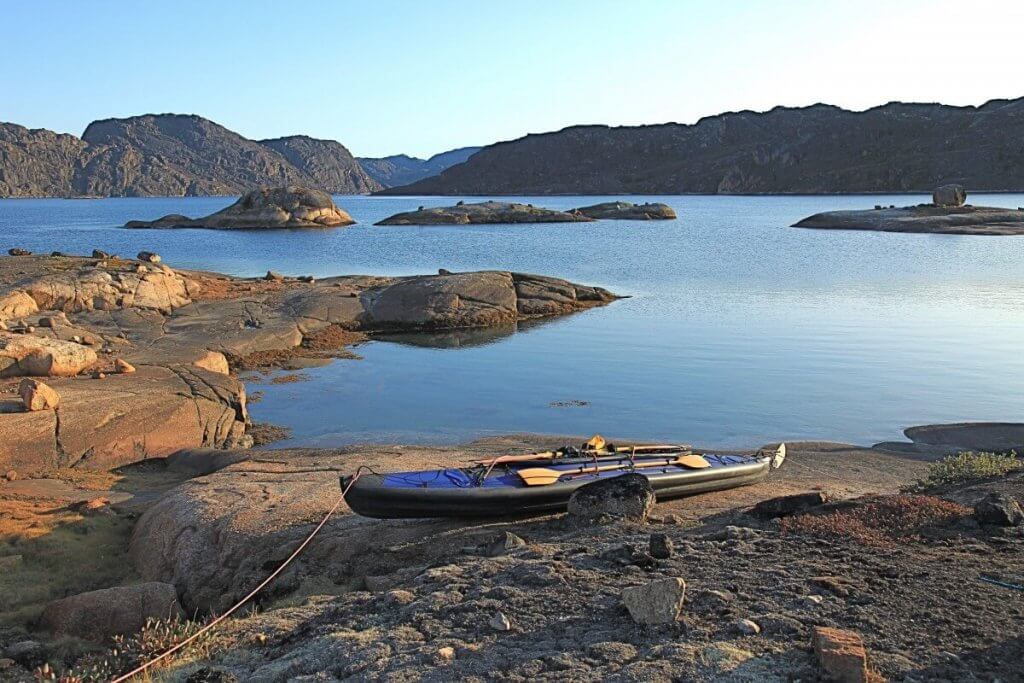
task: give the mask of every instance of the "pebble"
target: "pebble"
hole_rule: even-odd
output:
[[[507,616],[502,612],[498,612],[493,616],[492,616],[488,623],[491,628],[498,631],[509,631],[512,627],[511,622]]]
[[[665,534],[660,533],[650,534],[649,545],[649,551],[650,555],[657,559],[668,559],[672,557],[673,553],[673,544],[670,538]]]
[[[823,597],[819,595],[808,595],[803,598],[804,602],[810,605],[820,605],[823,601]]]
[[[439,663],[445,663],[453,661],[455,658],[455,648],[448,646],[439,648],[437,652],[436,659]]]

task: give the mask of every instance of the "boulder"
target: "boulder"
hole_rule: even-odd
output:
[[[940,207],[960,207],[964,205],[966,201],[966,192],[962,185],[956,184],[948,184],[936,188],[933,193],[933,205]]]
[[[631,617],[637,624],[652,625],[673,623],[678,620],[685,597],[686,583],[682,578],[672,577],[653,581],[645,585],[628,587],[622,590],[621,598]]]
[[[487,201],[478,203],[461,203],[448,207],[427,208],[421,207],[416,211],[398,213],[375,224],[378,225],[424,225],[449,224],[454,225],[479,224],[544,223],[567,222],[589,222],[595,220],[579,213],[558,211],[520,203]]]
[[[398,328],[480,327],[514,322],[517,318],[517,298],[512,275],[506,272],[482,272],[444,276],[430,276],[400,280],[389,286],[365,296],[367,325],[372,327]]]
[[[245,394],[242,384],[231,377],[186,366],[173,367],[144,366],[130,374],[112,374],[102,381],[58,378],[48,383],[60,394],[59,425],[54,410],[0,414],[0,471],[10,468],[29,475],[58,467],[74,467],[85,470],[104,470],[152,457],[162,457],[185,448],[217,447],[224,448],[242,447],[249,443],[245,430]]]
[[[59,406],[60,398],[59,394],[49,386],[37,380],[25,378],[19,385],[19,394],[27,411],[55,410]]]
[[[39,309],[34,299],[24,292],[17,290],[0,295],[0,320],[19,318],[37,313]]]
[[[319,228],[344,226],[356,223],[349,214],[335,205],[329,194],[321,191],[298,186],[258,188],[245,194],[229,207],[205,217],[192,219],[179,215],[171,215],[152,221],[130,221],[125,224],[125,228],[192,228],[237,229]]]
[[[10,248],[7,253],[11,256],[27,256],[32,255],[30,251],[20,248]]]
[[[573,209],[573,212],[595,219],[640,220],[669,220],[677,218],[675,211],[665,203],[646,203],[638,205],[631,202],[616,201],[601,203],[594,205]]]
[[[655,495],[648,479],[639,473],[629,473],[581,486],[571,495],[568,505],[568,517],[578,523],[592,523],[606,517],[645,522],[655,502]]]
[[[826,677],[838,683],[865,683],[869,680],[867,653],[860,635],[852,631],[818,626],[814,628],[812,635],[812,646]]]
[[[430,329],[484,327],[510,324],[524,318],[558,315],[586,309],[613,301],[616,297],[604,289],[577,285],[564,280],[534,275],[496,271],[484,271],[446,275],[403,278],[385,286],[366,291],[360,299],[366,311],[361,316],[363,329]]]
[[[209,371],[227,375],[230,371],[227,359],[224,354],[216,351],[207,351],[197,359],[192,362],[193,366],[204,369]]]
[[[1006,494],[997,492],[991,492],[974,506],[974,515],[979,523],[1002,526],[1020,526],[1024,521],[1024,511],[1016,499]]]
[[[0,377],[25,376],[51,377],[56,376],[75,376],[97,361],[96,353],[91,349],[76,343],[26,334],[19,335],[8,332],[0,332]]]
[[[54,637],[73,636],[96,642],[102,642],[116,635],[130,634],[139,631],[149,618],[160,619],[179,618],[184,616],[173,585],[157,582],[148,582],[134,585],[97,590],[61,599],[48,604],[41,615],[40,625]]]
[[[135,568],[143,579],[173,583],[188,613],[221,612],[258,583],[302,542],[338,499],[338,472],[352,472],[361,465],[420,469],[430,462],[457,463],[459,455],[429,451],[429,457],[407,450],[396,465],[394,452],[275,450],[272,457],[237,462],[211,474],[187,481],[167,492],[141,515],[132,532],[130,551]],[[444,538],[444,532],[466,526],[454,520],[373,520],[350,513],[343,507],[281,576],[260,594],[259,600],[272,600],[293,590],[307,576],[339,576],[364,577],[367,590],[380,591],[406,587],[425,567],[409,568],[410,557],[427,565],[448,552],[455,553],[467,545],[464,540]],[[406,545],[411,554],[393,555],[381,549]]]
[[[819,491],[810,492],[790,495],[773,498],[762,501],[755,505],[750,511],[753,516],[763,519],[771,519],[793,515],[827,503],[830,499],[825,492]]]
[[[108,311],[126,308],[134,308],[155,310],[166,314],[191,302],[191,297],[199,291],[198,284],[171,270],[151,270],[142,274],[128,269],[107,269],[89,266],[84,266],[75,271],[51,273],[20,284],[19,288],[29,295],[40,309],[50,309],[61,310],[67,313],[96,310]]]
[[[155,264],[161,262],[161,257],[157,254],[153,252],[147,251],[142,251],[137,254],[137,260]]]

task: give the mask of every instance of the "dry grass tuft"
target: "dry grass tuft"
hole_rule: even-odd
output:
[[[784,519],[781,524],[782,533],[807,535],[822,538],[848,539],[864,545],[877,546],[887,546],[899,541],[919,539],[923,532],[950,524],[971,513],[970,509],[956,503],[930,496],[900,494],[823,514],[803,514]]]
[[[36,670],[35,677],[37,681],[52,681],[56,683],[90,683],[111,680],[156,657],[196,633],[203,627],[203,623],[189,620],[169,619],[149,619],[138,633],[128,636],[116,636],[106,653],[85,655],[72,667],[62,670],[48,664]],[[212,632],[203,635],[172,656],[156,664],[152,670],[181,664],[185,662],[208,657],[216,642],[216,637]]]

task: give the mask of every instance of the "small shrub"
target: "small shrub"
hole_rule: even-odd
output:
[[[1012,451],[1008,453],[976,452],[968,451],[949,456],[940,461],[930,464],[926,477],[909,488],[915,491],[924,491],[947,485],[998,476],[1003,476],[1012,471],[1024,469],[1024,461]]]
[[[971,513],[970,509],[958,504],[930,496],[900,494],[865,503],[848,509],[838,510],[824,514],[808,514],[796,515],[782,520],[781,529],[783,533],[806,535],[821,538],[846,538],[865,545],[886,546],[898,541],[919,539],[921,533],[931,528],[947,525]]]

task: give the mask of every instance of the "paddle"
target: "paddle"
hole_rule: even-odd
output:
[[[594,453],[590,451],[582,451],[581,455],[593,454],[594,458],[606,458],[613,457],[623,454],[655,454],[659,452],[670,451],[676,452],[689,450],[689,446],[657,445],[646,445],[644,446],[628,446],[616,447],[614,452],[610,451]],[[492,466],[505,463],[550,460],[570,457],[554,451],[546,451],[531,454],[513,455],[505,455],[490,459],[478,460],[477,463]]]
[[[587,468],[581,468],[577,471],[563,471],[546,468],[529,468],[518,470],[517,474],[527,486],[549,485],[557,482],[562,476],[569,475],[574,476],[623,469],[633,469],[674,465],[695,469],[701,469],[711,467],[710,463],[700,455],[692,454],[687,454],[665,462],[644,463],[629,465],[624,463],[620,464]]]

